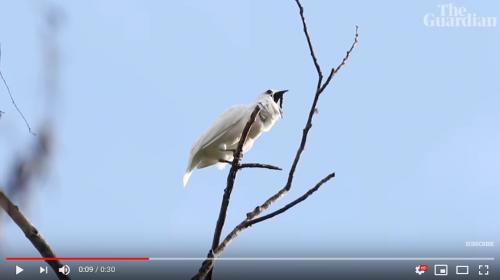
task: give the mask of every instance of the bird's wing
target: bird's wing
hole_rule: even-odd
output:
[[[243,105],[238,105],[230,108],[218,117],[218,118],[204,134],[200,138],[193,146],[192,151],[193,156],[197,151],[208,146],[214,142],[222,136],[229,130],[235,126],[239,121],[247,115],[248,108]]]

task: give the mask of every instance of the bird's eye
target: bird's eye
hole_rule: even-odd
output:
[[[265,92],[265,93],[270,95],[274,92],[270,89]]]

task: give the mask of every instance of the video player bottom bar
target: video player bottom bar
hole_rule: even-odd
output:
[[[344,258],[335,257],[329,258],[221,258],[217,260],[214,275],[218,280],[225,279],[349,279],[430,279],[425,276],[447,276],[439,279],[496,279],[495,257],[475,258],[355,258],[350,257]],[[57,273],[71,276],[75,279],[137,279],[141,277],[148,279],[189,279],[196,274],[204,258],[195,258],[150,257],[140,259],[122,258],[118,261],[107,258],[100,258],[96,260],[80,260],[62,261],[63,265],[59,269]],[[55,272],[42,260],[16,260],[12,258],[7,262],[3,262],[0,266],[0,279],[55,279]]]

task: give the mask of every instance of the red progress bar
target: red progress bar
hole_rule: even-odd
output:
[[[148,261],[151,259],[148,257],[57,257],[53,258],[35,257],[6,257],[7,262],[8,261],[54,261],[58,260],[63,261]]]

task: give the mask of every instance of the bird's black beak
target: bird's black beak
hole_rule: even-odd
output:
[[[279,100],[280,112],[281,118],[282,116],[282,111],[283,99],[283,95],[289,90],[281,90],[283,91],[278,91],[274,93],[274,100],[277,105]]]
[[[289,91],[287,90],[282,90],[280,91],[275,92],[273,98],[274,96],[274,100],[277,104],[279,100],[280,103],[280,109],[282,106],[283,95],[287,92]]]

